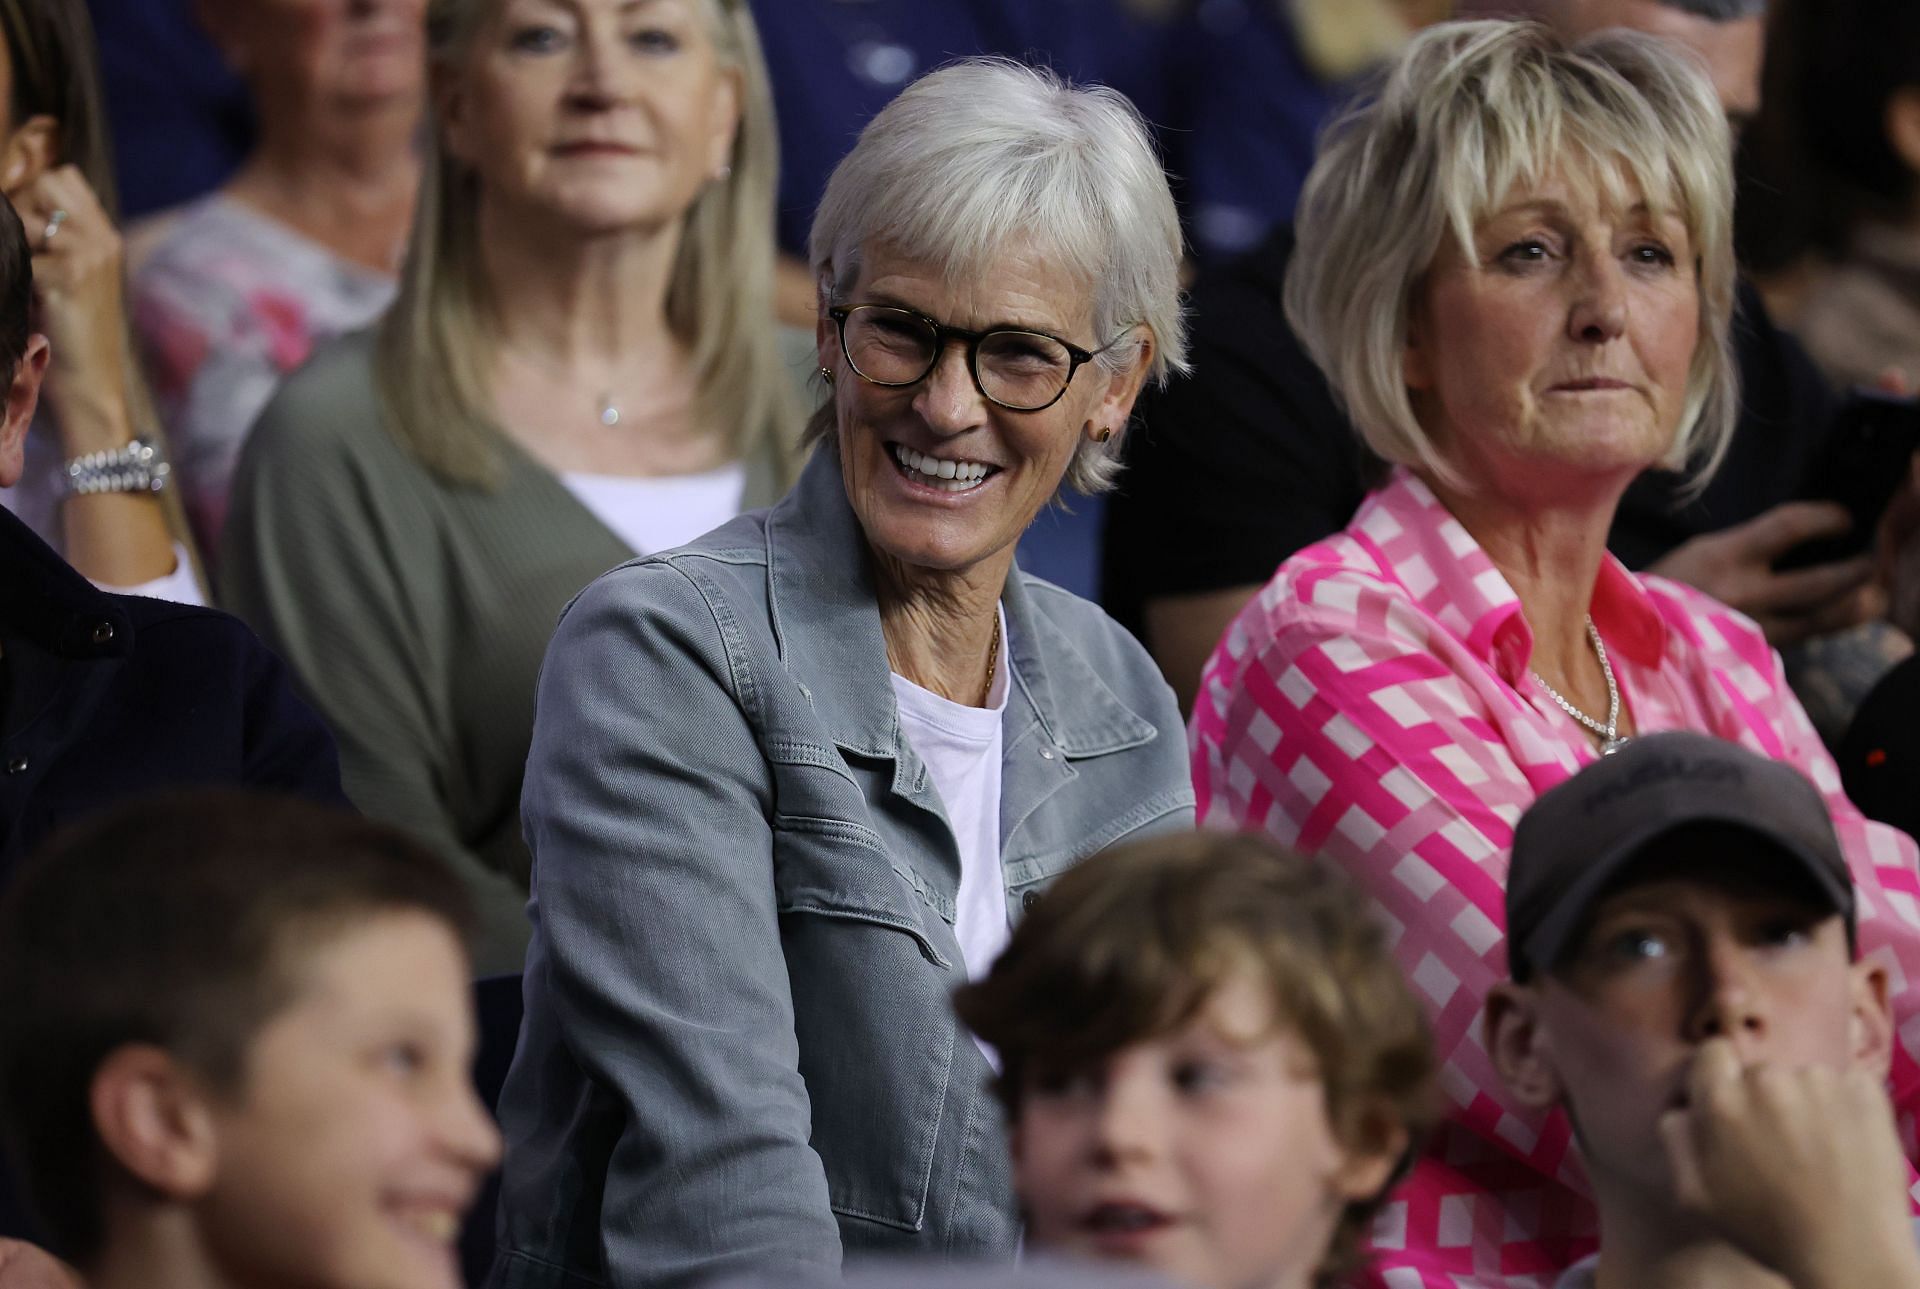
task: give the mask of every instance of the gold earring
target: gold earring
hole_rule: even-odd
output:
[[[1103,444],[1107,442],[1111,439],[1114,430],[1109,426],[1102,426],[1094,436],[1095,441]]]

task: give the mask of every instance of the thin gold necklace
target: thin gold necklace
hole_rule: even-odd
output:
[[[984,688],[979,706],[984,708],[990,706],[1001,643],[1001,632],[999,611],[996,607]]]

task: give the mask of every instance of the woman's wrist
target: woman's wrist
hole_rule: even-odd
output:
[[[86,454],[124,448],[137,435],[123,390],[116,388],[77,390],[69,394],[50,387],[46,393],[46,401],[54,416],[63,456],[69,459]]]

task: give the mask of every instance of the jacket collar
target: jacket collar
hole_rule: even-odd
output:
[[[96,588],[12,513],[0,507],[0,630],[25,638],[54,654],[74,658],[94,658],[125,655],[131,647],[133,633],[130,617],[119,598]]]
[[[1516,592],[1481,546],[1422,481],[1404,467],[1396,467],[1383,487],[1365,499],[1348,531],[1368,552],[1382,574],[1396,582],[1508,682],[1517,688],[1526,678],[1535,642]],[[1656,666],[1665,652],[1667,630],[1655,602],[1637,579],[1610,553],[1603,558],[1589,607],[1596,628],[1611,647],[1641,666]]]
[[[829,444],[814,451],[793,490],[769,512],[766,537],[771,619],[783,662],[808,697],[837,745],[850,753],[898,759],[899,727],[866,542],[845,492],[837,456]],[[1049,737],[1068,756],[1101,754],[1144,743],[1155,735],[1155,727],[1118,698],[1059,624],[1050,617],[1016,565],[1002,594],[1017,693],[1022,690]]]

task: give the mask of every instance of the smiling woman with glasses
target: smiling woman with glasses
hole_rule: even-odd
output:
[[[789,497],[676,551],[627,565],[597,580],[562,618],[544,668],[523,810],[535,864],[526,1025],[501,1109],[508,1133],[501,1284],[678,1284],[734,1268],[837,1268],[844,1252],[1011,1258],[1020,1233],[986,1052],[957,1027],[946,1000],[955,986],[987,970],[1021,912],[1056,875],[1115,840],[1193,823],[1184,740],[1172,695],[1141,648],[1096,608],[1017,569],[1016,540],[1061,490],[1107,487],[1120,432],[1143,383],[1184,365],[1175,207],[1141,119],[1122,97],[1004,61],[966,61],[928,75],[873,120],[832,178],[814,223],[811,260],[821,292],[816,355],[829,396],[810,425],[813,456]]]
[[[1065,394],[1076,370],[1107,348],[1090,352],[1058,337],[1031,330],[1013,329],[971,331],[943,324],[908,309],[882,305],[828,308],[827,314],[838,326],[842,351],[854,372],[873,384],[895,388],[913,385],[931,373],[949,339],[966,343],[968,368],[980,393],[995,404],[1013,411],[1039,411],[1051,406]]]

